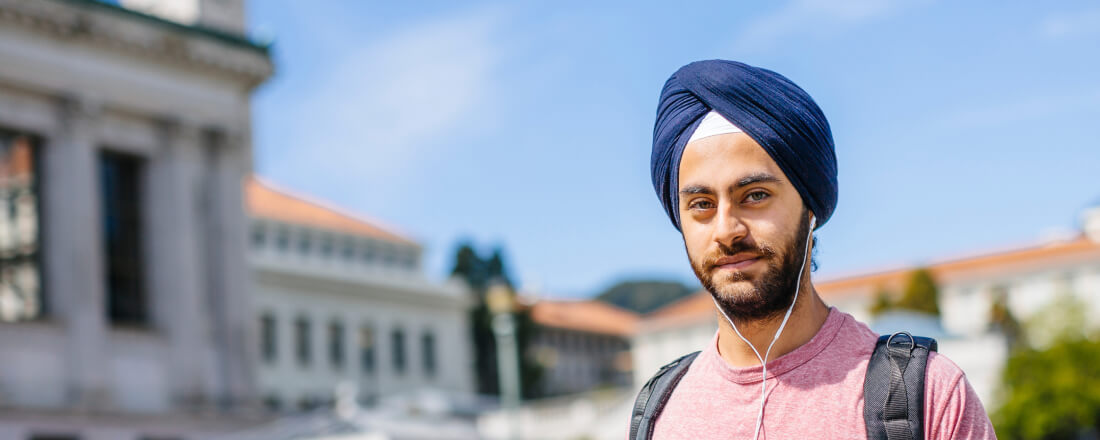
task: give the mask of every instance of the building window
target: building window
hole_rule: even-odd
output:
[[[344,325],[337,321],[334,321],[329,324],[329,358],[331,365],[335,368],[343,368],[345,356],[344,343]]]
[[[145,325],[148,318],[143,268],[142,184],[142,160],[134,156],[110,152],[102,152],[99,157],[101,210],[104,253],[108,316],[112,323],[128,325]]]
[[[264,360],[269,363],[275,363],[277,356],[277,324],[275,316],[270,313],[266,313],[261,319],[261,351]]]
[[[391,265],[395,262],[396,258],[396,254],[397,250],[391,246],[386,246],[382,254],[383,260],[383,264],[387,266]]]
[[[359,345],[361,370],[365,373],[372,374],[375,369],[375,340],[373,328],[367,324],[361,327],[359,334]]]
[[[332,255],[334,246],[334,242],[332,237],[326,234],[322,239],[320,250],[320,254],[324,257],[328,257]]]
[[[256,249],[262,249],[266,243],[266,235],[265,231],[261,225],[257,224],[253,225],[252,236],[253,247]]]
[[[306,317],[298,317],[295,322],[295,335],[296,355],[298,362],[301,366],[307,366],[310,364],[311,352],[311,328],[310,323]]]
[[[276,246],[280,252],[284,252],[288,250],[290,243],[290,235],[288,230],[284,227],[277,228],[276,237]]]
[[[352,261],[355,257],[355,243],[352,239],[348,239],[343,244],[342,256],[345,260]]]
[[[298,239],[298,245],[299,253],[303,255],[308,255],[310,251],[311,245],[311,238],[309,233],[305,231],[301,231],[300,235]]]
[[[313,396],[306,395],[299,398],[297,405],[300,411],[311,411],[322,406],[321,404],[321,400]]]
[[[391,335],[392,361],[395,372],[401,374],[405,373],[406,365],[405,335],[403,330],[399,329],[394,329]]]
[[[369,263],[373,261],[375,257],[375,252],[373,243],[367,242],[364,247],[363,252],[361,257],[363,261]]]
[[[283,405],[282,401],[278,395],[271,394],[264,397],[263,402],[264,406],[268,411],[275,412],[281,411],[283,409]]]
[[[421,339],[422,353],[422,364],[425,375],[429,377],[435,376],[436,370],[436,347],[434,334],[430,331],[425,331],[422,335]]]
[[[40,222],[38,190],[38,170],[37,151],[31,139],[26,136],[15,135],[0,131],[0,323],[36,319],[45,314],[45,303],[41,285],[39,244]]]

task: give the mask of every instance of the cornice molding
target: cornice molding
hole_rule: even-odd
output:
[[[216,74],[229,75],[241,81],[250,89],[260,84],[273,73],[273,65],[266,50],[229,41],[224,37],[201,30],[188,31],[188,27],[176,24],[169,25],[160,20],[143,18],[141,14],[119,13],[108,8],[83,5],[79,2],[54,0],[0,0],[0,26],[17,26],[43,36],[61,41],[76,42],[107,50],[112,50],[151,61],[202,69]]]
[[[472,305],[472,300],[464,292],[445,285],[435,285],[424,280],[396,277],[361,275],[342,277],[323,271],[299,268],[281,267],[279,265],[251,262],[250,266],[256,281],[261,284],[266,284],[309,294],[324,292],[335,295],[345,295],[361,301],[374,302],[382,301],[393,304],[436,308],[440,310],[463,311]],[[257,284],[256,288],[263,288]]]

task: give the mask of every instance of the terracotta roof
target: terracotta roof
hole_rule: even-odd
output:
[[[648,314],[643,318],[642,325],[645,329],[650,329],[679,326],[685,324],[698,322],[715,316],[715,306],[710,294],[703,289],[691,295],[683,298]]]
[[[1082,235],[1069,241],[1058,241],[972,256],[954,258],[927,265],[928,269],[939,282],[946,282],[984,277],[995,277],[1001,275],[1062,265],[1087,260],[1100,260],[1100,243],[1092,241]],[[838,278],[815,284],[815,288],[823,298],[853,295],[871,294],[880,287],[899,290],[914,267],[907,267],[898,269],[848,277]]]
[[[304,196],[294,194],[286,190],[277,188],[257,176],[251,176],[245,184],[245,197],[248,211],[252,216],[346,233],[370,237],[408,245],[419,246],[415,241],[381,226],[374,221],[366,219],[362,216],[349,213],[323,202],[312,200]]]
[[[629,336],[633,334],[639,318],[635,313],[600,301],[590,300],[566,301],[541,300],[531,306],[531,316],[533,321],[539,325],[585,332],[607,334],[622,336]]]
[[[1082,236],[1072,240],[1025,247],[973,256],[956,258],[927,265],[933,276],[940,282],[982,277],[988,277],[1087,260],[1100,260],[1100,244]],[[898,269],[833,279],[813,284],[815,288],[823,298],[857,295],[871,295],[880,287],[891,289],[900,289],[914,266]],[[644,317],[640,325],[643,329],[661,328],[699,322],[714,316],[714,305],[708,292],[701,291],[664,307]]]

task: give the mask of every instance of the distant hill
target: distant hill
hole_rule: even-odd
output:
[[[595,299],[641,314],[645,314],[693,293],[696,289],[684,285],[678,282],[637,280],[617,283],[595,297]]]

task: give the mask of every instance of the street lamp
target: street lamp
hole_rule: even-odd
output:
[[[514,295],[509,287],[503,282],[495,281],[489,288],[486,299],[488,307],[493,316],[491,325],[496,341],[496,350],[498,369],[498,377],[502,408],[506,411],[509,422],[509,438],[515,440],[520,439],[520,428],[518,414],[521,388],[514,311],[516,303]]]

